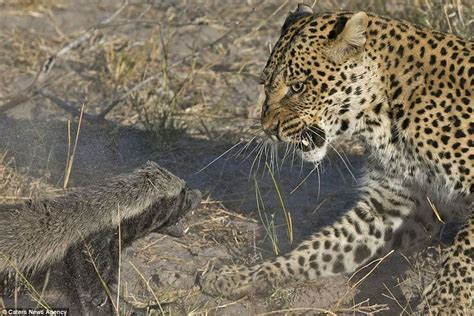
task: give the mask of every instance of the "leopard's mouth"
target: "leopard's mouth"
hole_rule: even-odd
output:
[[[295,143],[297,144],[297,148],[304,152],[309,152],[315,150],[324,146],[325,142],[325,134],[323,130],[316,125],[312,125],[314,126],[309,126],[304,128],[300,135],[299,139]]]

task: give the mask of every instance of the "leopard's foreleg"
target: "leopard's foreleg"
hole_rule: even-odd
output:
[[[471,209],[470,215],[467,220],[462,229],[458,232],[452,245],[443,251],[443,256],[442,263],[440,268],[431,284],[424,290],[422,303],[419,308],[424,313],[432,315],[446,314],[453,315],[468,315],[472,306],[474,287],[474,209]]]
[[[402,234],[399,229],[412,212],[418,203],[402,182],[394,179],[389,179],[381,173],[372,170],[366,175],[360,198],[353,208],[333,224],[323,229],[299,245],[296,249],[285,255],[274,258],[251,267],[241,266],[228,266],[216,271],[205,274],[200,281],[203,291],[212,295],[222,295],[233,298],[243,296],[253,289],[263,288],[288,280],[313,280],[319,277],[355,271],[372,257],[394,247],[400,247],[404,244],[413,242],[408,234]]]

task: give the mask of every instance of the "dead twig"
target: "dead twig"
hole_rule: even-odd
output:
[[[346,292],[338,301],[336,305],[336,307],[341,306],[341,305],[344,300],[349,294],[353,293],[356,288],[375,271],[379,266],[387,258],[392,254],[393,254],[395,250],[392,250],[382,257],[373,260],[357,270],[352,275],[349,279],[348,282],[350,282],[355,275],[356,275],[363,270],[373,265],[373,267],[361,278],[350,287]]]
[[[240,20],[236,22],[235,21],[235,26],[220,37],[213,41],[204,45],[198,49],[194,52],[183,57],[181,60],[174,63],[169,66],[169,70],[181,64],[183,64],[188,60],[199,56],[202,52],[212,48],[216,45],[221,42],[226,38],[232,33],[237,30],[241,23],[248,20],[249,16],[255,12],[256,8],[257,7],[253,7],[252,9],[248,11],[246,15]]]
[[[96,115],[85,113],[82,114],[84,119],[90,121],[95,121],[97,122],[105,120],[105,116],[128,97],[132,93],[140,89],[147,84],[159,78],[159,75],[155,75],[149,77],[135,85],[117,98],[108,103],[103,111]],[[51,92],[45,89],[40,89],[37,93],[49,99],[62,109],[68,112],[76,117],[80,116],[81,112],[75,106],[51,93]],[[0,111],[1,114],[1,108]]]
[[[57,106],[76,117],[77,117],[81,116],[81,110],[78,109],[73,105],[66,101],[61,99],[53,94],[47,90],[42,90],[38,93],[54,102]],[[82,117],[82,118],[89,121],[100,121],[102,118],[98,115],[94,115],[86,113],[82,113]]]

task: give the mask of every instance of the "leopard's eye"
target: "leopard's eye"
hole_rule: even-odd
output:
[[[296,93],[300,93],[303,92],[305,88],[305,84],[301,82],[297,82],[299,83],[292,84],[291,87],[292,92],[298,94]]]

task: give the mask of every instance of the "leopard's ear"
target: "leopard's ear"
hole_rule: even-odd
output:
[[[328,56],[336,62],[341,62],[363,51],[367,38],[366,32],[368,25],[368,15],[364,12],[358,12],[348,19],[344,21],[345,23],[342,30],[339,30],[339,34],[332,34],[334,41],[330,44]]]
[[[312,8],[306,4],[300,3],[294,11],[290,11],[286,18],[282,28],[281,31],[282,36],[291,26],[295,22],[300,18],[305,16],[312,15],[314,14]]]
[[[299,3],[297,6],[296,10],[291,13],[303,13],[314,14],[313,9],[309,6],[303,3]]]

